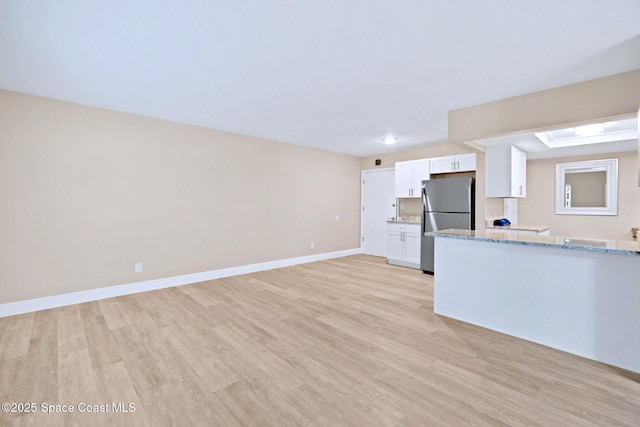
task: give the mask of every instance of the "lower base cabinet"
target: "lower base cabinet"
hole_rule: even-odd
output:
[[[413,268],[420,269],[420,246],[421,242],[420,235],[420,224],[398,223],[388,223],[387,234],[387,257],[388,263]]]

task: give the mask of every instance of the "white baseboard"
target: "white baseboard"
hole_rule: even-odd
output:
[[[195,283],[222,278],[308,263],[359,254],[363,253],[361,248],[352,249],[279,260],[241,266],[171,277],[100,288],[52,296],[0,304],[0,318],[54,308],[115,297],[164,288]]]

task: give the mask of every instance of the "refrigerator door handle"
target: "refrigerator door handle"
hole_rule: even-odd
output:
[[[421,229],[421,236],[423,236],[426,230],[425,229],[425,221],[426,223],[425,213],[427,210],[426,197],[426,193],[424,185],[423,186],[421,192],[422,204],[422,208]]]

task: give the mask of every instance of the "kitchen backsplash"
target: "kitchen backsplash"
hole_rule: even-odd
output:
[[[421,198],[397,198],[398,213],[398,217],[417,215],[421,215]]]

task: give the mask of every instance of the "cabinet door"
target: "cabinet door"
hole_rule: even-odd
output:
[[[394,230],[389,230],[387,234],[387,259],[393,260],[402,261],[404,253],[403,236],[403,232],[398,231]]]
[[[455,167],[456,165],[455,172],[472,171],[476,170],[476,153],[471,153],[469,154],[455,156]]]
[[[429,159],[423,159],[412,162],[413,167],[412,186],[413,190],[412,193],[412,197],[417,198],[421,197],[421,193],[422,183],[423,180],[428,180],[430,175],[430,164]]]
[[[420,255],[420,249],[421,241],[419,232],[406,232],[404,237],[405,249],[405,257],[404,261],[407,262],[419,265],[421,260]]]
[[[514,197],[526,197],[526,156],[524,152],[515,147],[511,147],[511,195]]]
[[[510,158],[507,150],[503,146],[491,145],[486,147],[485,162],[485,197],[511,197],[511,181]]]
[[[526,153],[513,146],[491,145],[487,147],[485,159],[486,178],[485,179],[485,197],[526,197]]]
[[[434,158],[430,159],[430,174],[446,173],[453,172],[455,163],[453,156],[442,157]]]
[[[395,198],[406,198],[411,197],[412,173],[412,162],[408,161],[404,162],[395,162]]]

